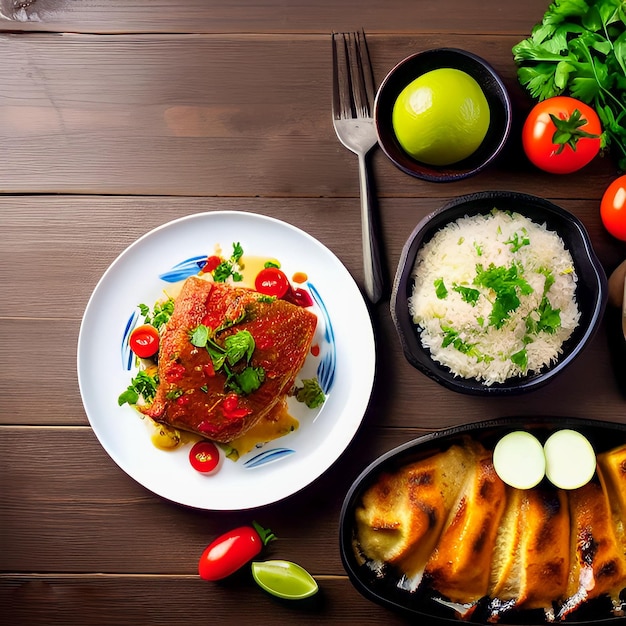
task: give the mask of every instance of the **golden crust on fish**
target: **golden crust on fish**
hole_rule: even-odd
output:
[[[562,599],[566,593],[569,570],[569,553],[570,521],[566,495],[563,491],[552,489],[532,489],[525,492],[519,517],[519,522],[522,527],[520,534],[520,575],[521,581],[517,605],[524,608],[549,608],[553,601]]]
[[[385,473],[364,493],[361,504],[356,509],[357,542],[362,553],[375,562],[391,564],[411,578],[420,574],[436,543],[450,508],[455,500],[467,472],[473,462],[473,450],[467,446],[453,446],[444,452],[410,464],[393,473]]]
[[[364,560],[378,565],[391,564],[405,576],[398,581],[399,587],[413,591],[424,581],[432,591],[459,606],[477,606],[480,599],[487,598],[493,621],[510,608],[556,610],[555,620],[565,619],[588,600],[607,595],[615,602],[626,585],[626,444],[598,455],[598,477],[581,488],[567,491],[543,484],[526,491],[505,486],[496,475],[492,463],[492,455],[474,441],[468,440],[462,444],[382,476],[368,488],[356,510],[356,546]]]
[[[483,449],[470,472],[437,545],[426,566],[425,575],[429,577],[433,587],[452,601],[463,602],[475,602],[487,594],[493,545],[505,504],[505,486],[494,470],[490,452]]]
[[[621,543],[617,538],[609,501],[607,495],[599,481],[593,481],[569,493],[569,499],[571,522],[571,565],[567,593],[568,597],[563,610],[569,612],[585,601],[599,596],[605,593],[615,597],[626,584],[626,560]]]

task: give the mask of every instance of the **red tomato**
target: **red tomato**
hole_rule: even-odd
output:
[[[529,113],[522,130],[522,142],[525,153],[531,162],[539,168],[550,173],[565,174],[579,170],[590,162],[599,152],[601,145],[600,136],[602,132],[601,124],[597,114],[591,107],[580,101],[567,96],[557,96],[538,103]]]
[[[618,239],[626,241],[626,175],[622,175],[611,183],[606,190],[601,201],[601,205],[600,209],[602,222],[609,233]]]
[[[153,325],[145,324],[134,329],[131,334],[129,340],[129,344],[132,351],[140,358],[148,358],[156,354],[159,348],[159,334],[157,329]]]
[[[255,280],[255,289],[260,293],[278,298],[283,298],[290,288],[290,284],[285,274],[280,269],[273,267],[268,267],[260,271]]]
[[[214,443],[207,441],[199,441],[190,449],[189,459],[192,466],[195,470],[201,473],[209,473],[213,471],[217,468],[220,458],[219,450]]]
[[[276,537],[269,529],[263,528],[254,521],[252,526],[243,526],[232,530],[215,539],[204,551],[200,558],[198,568],[199,574],[204,580],[215,581],[231,575],[259,554],[264,546]]]

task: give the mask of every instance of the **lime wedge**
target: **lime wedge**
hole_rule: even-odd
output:
[[[318,590],[318,585],[314,578],[302,567],[292,562],[281,560],[271,560],[260,562],[253,562],[251,566],[253,577],[259,586],[269,593],[280,598],[297,600],[307,598],[315,594]]]

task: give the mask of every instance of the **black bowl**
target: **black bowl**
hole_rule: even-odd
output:
[[[510,98],[501,79],[492,67],[480,57],[469,52],[453,48],[439,48],[416,53],[402,61],[391,70],[383,81],[376,95],[375,108],[375,121],[379,144],[384,152],[393,163],[404,172],[421,179],[436,182],[448,182],[466,178],[479,172],[494,160],[502,150],[510,133],[512,121],[512,114]],[[477,150],[467,158],[449,166],[433,166],[419,162],[406,153],[399,143],[393,130],[392,115],[394,104],[401,91],[411,82],[424,73],[438,68],[451,68],[463,71],[475,79],[485,94],[490,110],[490,124],[485,138]]]
[[[395,277],[391,299],[391,313],[406,359],[416,368],[437,382],[454,391],[474,395],[492,396],[513,395],[536,389],[546,384],[573,362],[592,338],[602,318],[607,303],[608,291],[606,275],[594,251],[587,231],[578,218],[564,209],[542,198],[521,193],[504,191],[488,191],[458,197],[425,218],[417,225],[404,246]],[[563,346],[562,352],[556,362],[540,371],[488,386],[473,378],[461,378],[433,359],[429,350],[422,345],[417,327],[411,318],[408,302],[413,290],[412,272],[419,249],[438,231],[446,225],[462,217],[488,213],[495,207],[504,211],[514,211],[555,232],[560,236],[572,256],[578,278],[575,295],[581,314],[579,324]]]
[[[464,437],[470,437],[491,451],[501,437],[514,430],[527,430],[544,442],[553,431],[565,428],[577,430],[587,437],[597,453],[612,449],[623,442],[626,437],[626,425],[592,419],[544,416],[524,417],[515,416],[459,426],[426,435],[390,450],[366,467],[355,480],[348,491],[341,508],[339,530],[339,547],[343,565],[354,587],[366,598],[408,618],[414,623],[436,626],[462,626],[466,624],[479,624],[487,626],[489,617],[489,604],[480,600],[473,614],[467,621],[460,618],[453,607],[442,604],[427,586],[413,592],[401,590],[397,585],[401,574],[389,567],[381,576],[358,558],[355,551],[356,537],[355,511],[367,489],[385,472],[392,472],[408,464],[444,450],[455,444],[464,445]],[[601,623],[610,626],[623,625],[623,617],[615,616],[609,597],[600,597],[584,603],[566,623],[590,626]],[[547,625],[546,616],[542,610],[519,610],[511,609],[501,616],[499,624]]]

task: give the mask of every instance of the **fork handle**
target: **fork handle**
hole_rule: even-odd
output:
[[[359,170],[361,210],[362,243],[364,267],[365,291],[368,298],[372,303],[376,303],[383,297],[384,285],[379,237],[376,219],[374,214],[373,197],[371,192],[370,177],[366,162],[367,154],[358,154]]]

